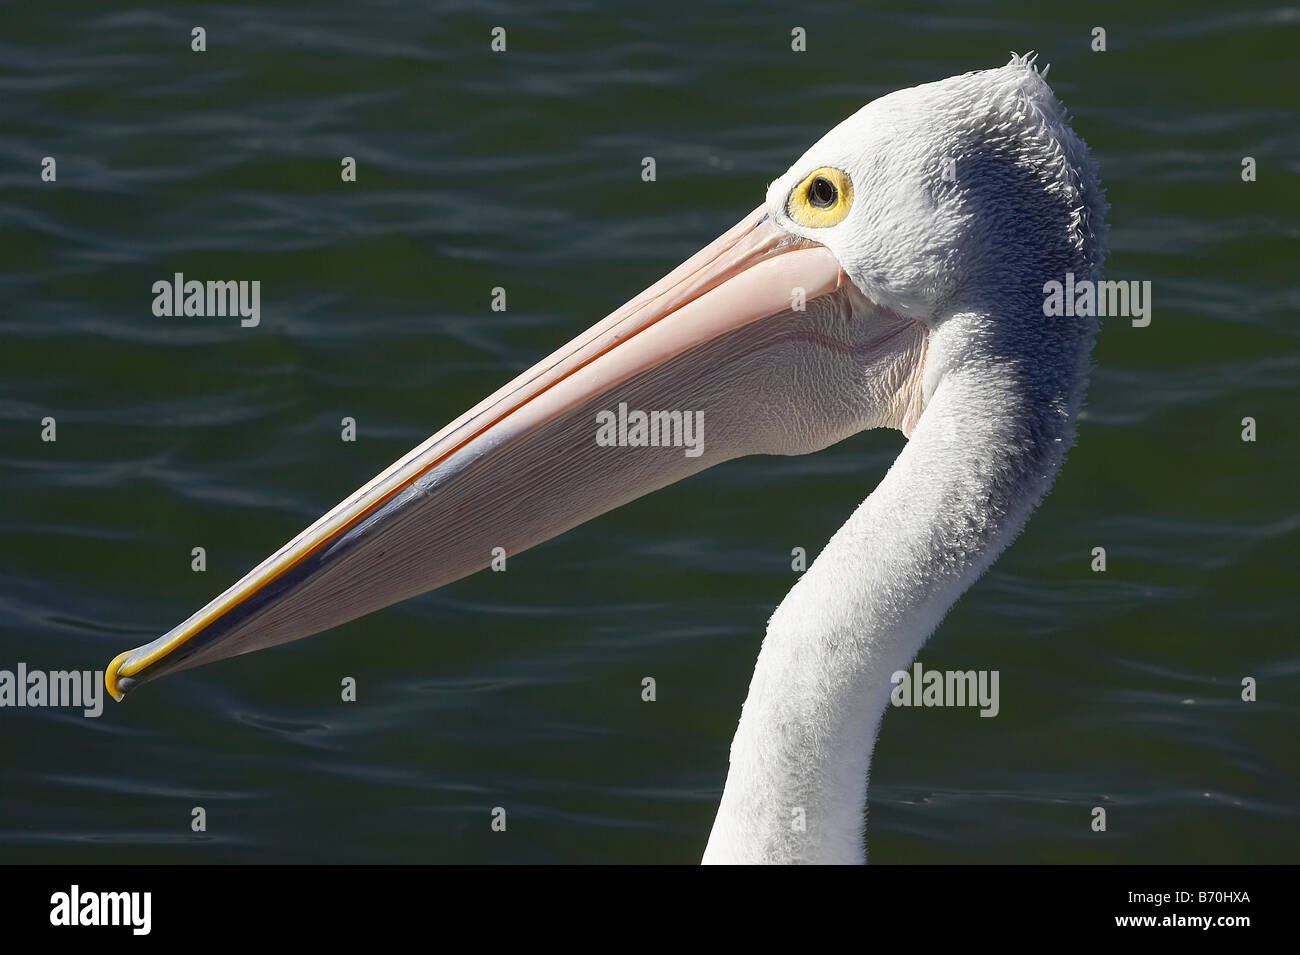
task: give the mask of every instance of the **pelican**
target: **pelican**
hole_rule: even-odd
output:
[[[314,634],[487,567],[497,547],[513,555],[656,489],[741,454],[810,454],[868,428],[897,428],[909,439],[884,477],[821,551],[770,618],[732,745],[724,790],[703,858],[706,863],[865,863],[864,826],[870,756],[896,671],[905,669],[946,612],[1009,544],[1048,489],[1073,438],[1097,324],[1091,317],[1045,317],[1044,284],[1067,275],[1097,281],[1104,257],[1107,207],[1092,160],[1030,54],[1005,65],[895,92],[869,103],[821,138],[769,187],[760,207],[657,283],[446,426],[352,494],[187,620],[154,641],[116,656],[105,672],[114,699],[164,675]],[[695,453],[666,438],[597,441],[599,424],[623,408],[678,411],[706,425]]]

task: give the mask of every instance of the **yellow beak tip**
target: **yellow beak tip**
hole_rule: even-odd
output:
[[[119,672],[122,665],[132,651],[125,651],[114,658],[106,668],[104,677],[106,690],[115,701],[120,702],[124,699],[125,693],[119,688]]]

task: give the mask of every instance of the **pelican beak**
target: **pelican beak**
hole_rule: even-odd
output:
[[[308,636],[488,567],[498,547],[511,556],[613,508],[722,460],[748,453],[781,450],[785,428],[769,406],[765,390],[779,372],[773,357],[792,337],[780,322],[807,318],[803,307],[850,284],[826,248],[785,233],[761,207],[659,282],[446,426],[351,495],[194,615],[158,639],[117,656],[106,670],[107,691],[115,698],[159,676]]]

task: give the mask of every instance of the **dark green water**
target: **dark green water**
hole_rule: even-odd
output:
[[[868,839],[872,861],[1277,862],[1300,857],[1300,655],[1296,646],[1297,239],[1300,234],[1300,10],[1273,5],[1171,4],[1157,12],[1124,5],[776,4],[268,4],[106,8],[89,2],[7,6],[0,14],[0,455],[0,668],[92,668],[170,628],[408,448],[639,290],[760,202],[767,183],[835,122],[886,91],[1006,62],[1010,50],[1036,49],[1099,161],[1112,208],[1108,277],[1153,282],[1152,325],[1105,327],[1077,448],[1028,530],[957,606],[920,656],[927,668],[999,668],[1002,713],[991,721],[959,708],[889,712],[873,762]],[[767,617],[792,584],[791,547],[815,553],[882,476],[903,438],[872,431],[812,457],[738,460],[642,500],[480,575],[303,642],[171,677],[88,720],[67,709],[0,709],[0,861],[697,861],[725,778],[727,752]],[[262,281],[262,323],[153,317],[150,285],[175,273]],[[357,157],[358,182],[340,183],[339,157]],[[490,832],[490,807],[508,807],[508,832]],[[791,27],[808,29],[808,53],[789,52]],[[1108,807],[1108,832],[1090,831],[1091,807]],[[57,157],[57,183],[39,181],[41,157]],[[642,676],[657,678],[659,702],[640,702]],[[339,702],[342,677],[358,680],[359,702]],[[207,28],[208,52],[189,51],[192,26]],[[507,53],[488,50],[494,25],[507,27]],[[359,422],[355,444],[338,440],[343,415]],[[496,285],[508,287],[509,311],[488,309]],[[1258,160],[1258,182],[1241,182],[1242,156]],[[1094,25],[1107,28],[1107,52],[1089,50]],[[192,547],[206,547],[208,571],[190,571]],[[207,809],[207,833],[190,831],[193,806]],[[40,441],[43,417],[57,418],[57,443]],[[639,177],[645,155],[657,157],[658,182]],[[1239,699],[1246,676],[1258,680],[1258,702]],[[1109,555],[1104,575],[1089,569],[1096,546]],[[1245,416],[1257,420],[1258,441],[1240,440]]]

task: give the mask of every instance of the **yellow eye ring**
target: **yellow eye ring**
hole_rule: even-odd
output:
[[[787,214],[797,223],[805,227],[820,228],[834,226],[844,219],[852,204],[852,184],[847,174],[832,167],[821,167],[808,174],[791,193],[787,202]]]

